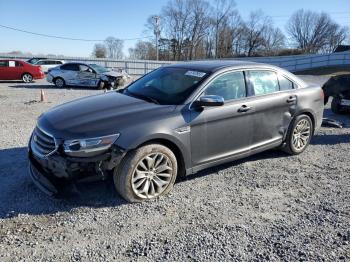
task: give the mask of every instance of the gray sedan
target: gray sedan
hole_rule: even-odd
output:
[[[100,89],[117,86],[128,76],[125,74],[113,71],[99,65],[94,64],[76,63],[66,63],[66,64],[53,68],[48,71],[47,77],[47,81],[54,84],[58,87],[61,88],[65,86],[83,86],[92,87]]]
[[[157,69],[133,82],[124,89],[79,99],[54,108],[39,117],[29,145],[30,174],[35,184],[48,194],[59,194],[65,183],[73,181],[91,181],[97,178],[103,180],[112,175],[115,187],[121,196],[132,203],[152,199],[167,194],[172,188],[177,177],[192,174],[201,170],[255,154],[270,149],[278,147],[293,155],[302,153],[307,147],[314,133],[321,125],[324,106],[324,97],[322,89],[318,86],[309,85],[289,72],[273,66],[239,61],[198,61],[165,66]]]

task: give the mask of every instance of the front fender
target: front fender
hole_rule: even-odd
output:
[[[154,141],[155,142],[161,142],[159,143],[165,142],[169,143],[177,147],[177,148],[182,155],[186,169],[190,168],[191,164],[190,143],[190,133],[180,134],[175,135],[166,133],[155,133],[148,135],[137,138],[129,138],[121,136],[116,142],[115,144],[120,147],[127,151],[135,149],[146,143]]]

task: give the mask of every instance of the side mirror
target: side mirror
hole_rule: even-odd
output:
[[[220,96],[214,95],[206,95],[199,98],[199,100],[195,101],[194,100],[193,106],[197,108],[202,107],[207,107],[220,106],[224,105],[224,98]]]

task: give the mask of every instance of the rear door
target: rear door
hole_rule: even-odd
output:
[[[288,126],[293,116],[293,112],[297,101],[297,97],[293,88],[293,83],[283,76],[274,71],[268,70],[250,70],[246,72],[248,78],[249,94],[252,108],[254,108],[253,128],[252,141],[252,146],[257,147],[275,143],[282,140]]]
[[[8,80],[16,80],[21,79],[20,69],[17,65],[16,67],[16,61],[12,60],[8,60],[7,74]]]
[[[65,64],[60,67],[60,69],[61,75],[57,75],[64,79],[67,85],[79,85],[78,72],[79,74],[79,64],[72,63],[70,64]]]
[[[0,63],[0,80],[9,80],[7,71],[8,69],[8,61],[6,60],[1,60]]]
[[[83,86],[96,87],[98,82],[97,75],[93,69],[86,65],[81,64],[80,66],[79,64],[79,70],[78,77],[79,85]]]
[[[221,74],[209,83],[201,95],[217,95],[223,97],[225,101],[224,106],[212,107],[207,107],[202,110],[192,110],[190,126],[191,134],[191,147],[193,166],[199,166],[217,160],[221,160],[239,153],[245,152],[249,152],[249,146],[251,142],[252,128],[252,123],[251,119],[252,113],[249,109],[249,105],[246,101],[246,88],[244,74],[242,71],[235,71]],[[245,107],[249,110],[240,110]]]

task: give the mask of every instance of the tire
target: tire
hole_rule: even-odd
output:
[[[65,82],[63,78],[59,77],[57,78],[55,78],[54,82],[55,86],[59,88],[63,88],[65,86]]]
[[[331,104],[331,108],[332,112],[334,112],[336,114],[342,114],[343,112],[341,104],[341,99],[338,97],[334,97],[332,100]]]
[[[103,81],[99,81],[99,82],[97,86],[98,89],[101,90],[107,87],[106,83]]]
[[[313,134],[313,123],[309,116],[303,114],[294,118],[294,119],[290,125],[286,138],[285,145],[282,149],[289,154],[293,155],[297,155],[303,152],[308,146],[312,138]],[[302,124],[305,123],[305,125]]]
[[[123,198],[129,202],[140,202],[154,199],[158,197],[163,196],[170,192],[176,179],[178,166],[176,158],[173,152],[168,148],[159,144],[148,144],[130,152],[126,155],[118,167],[114,171],[113,178],[115,187],[117,191]],[[154,172],[150,170],[155,170]]]
[[[329,100],[329,96],[325,96],[324,99],[324,105],[326,105],[327,104]]]
[[[26,73],[22,75],[22,81],[25,83],[31,83],[33,80],[33,76],[31,74],[27,73]]]

